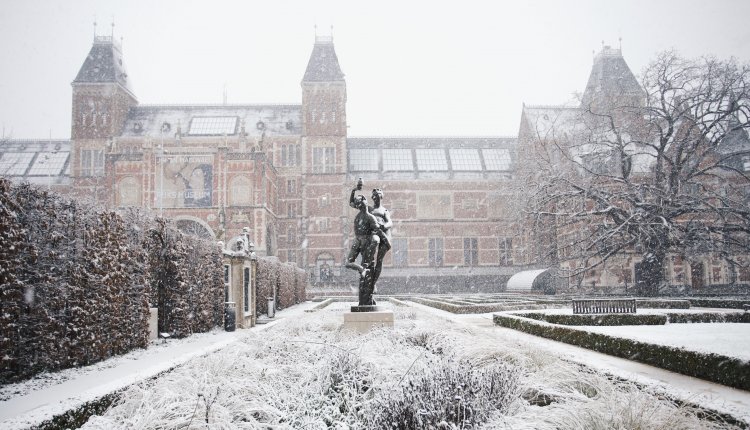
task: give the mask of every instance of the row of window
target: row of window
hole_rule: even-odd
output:
[[[493,171],[508,171],[511,167],[511,158],[510,153],[507,149],[499,148],[486,148],[482,149],[468,148],[430,149],[383,149],[365,148],[365,149],[349,149],[349,167],[353,171],[412,171],[416,169],[420,171],[480,171],[484,170]]]
[[[441,267],[444,263],[444,240],[441,238],[430,238],[428,241],[428,265],[432,267]],[[392,241],[393,265],[403,267],[408,265],[408,242],[406,238],[394,238]],[[463,244],[464,258],[464,266],[477,266],[479,262],[478,238],[464,238]],[[500,238],[498,247],[499,255],[499,264],[505,266],[513,264],[512,247],[512,238]]]

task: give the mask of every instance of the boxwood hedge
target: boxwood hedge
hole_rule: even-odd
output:
[[[652,344],[598,333],[594,333],[568,327],[551,324],[505,313],[493,315],[493,320],[496,325],[559,341],[615,356],[651,365],[672,371],[744,390],[750,390],[750,362],[742,359],[710,353],[691,351],[676,347]]]

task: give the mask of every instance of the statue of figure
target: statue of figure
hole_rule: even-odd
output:
[[[381,272],[383,259],[385,255],[391,248],[391,240],[390,230],[393,224],[389,212],[382,204],[382,200],[384,195],[381,189],[375,188],[372,192],[373,206],[369,208],[369,212],[376,217],[380,228],[377,233],[380,239],[374,268],[371,281],[374,293],[376,290],[376,284]]]
[[[375,302],[372,297],[374,286],[372,280],[374,273],[376,251],[380,242],[379,232],[381,231],[380,225],[376,217],[370,213],[366,197],[354,195],[357,190],[361,190],[361,184],[358,184],[358,188],[352,190],[350,205],[359,211],[354,220],[354,229],[355,237],[348,255],[345,267],[359,271],[360,276],[359,289],[359,306],[374,306]],[[362,258],[361,265],[356,263],[356,259],[360,254]]]

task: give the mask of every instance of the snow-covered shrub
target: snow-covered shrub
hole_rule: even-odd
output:
[[[518,371],[510,366],[497,362],[492,365],[478,368],[465,361],[455,361],[444,358],[436,358],[418,364],[400,385],[401,389],[382,396],[373,404],[378,406],[362,414],[368,420],[368,428],[407,430],[421,428],[471,428],[486,421],[493,414],[504,413],[518,396]]]
[[[268,313],[267,298],[275,298],[277,309],[283,309],[306,300],[306,286],[307,280],[305,272],[301,269],[291,264],[282,263],[276,258],[271,258],[258,258],[256,268],[256,311],[258,315]]]

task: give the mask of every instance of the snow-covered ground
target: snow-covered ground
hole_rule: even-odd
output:
[[[750,360],[750,324],[744,323],[695,323],[691,324],[676,324],[632,326],[577,326],[573,328],[641,341],[649,343],[679,347],[695,351],[710,352],[730,357],[735,357],[745,360]]]
[[[359,335],[340,330],[348,303],[335,303],[317,312],[302,312],[316,304],[309,303],[278,313],[278,320],[272,324],[233,333],[216,332],[163,344],[89,368],[72,370],[0,390],[0,428],[22,428],[47,415],[81,403],[87,395],[103,394],[119,384],[142,380],[126,389],[121,401],[102,416],[92,418],[84,428],[104,429],[143,428],[353,428],[367,420],[362,415],[382,418],[404,406],[404,388],[419,383],[419,377],[439,375],[467,368],[472,372],[494,372],[502,376],[513,401],[493,409],[482,428],[535,429],[624,428],[732,428],[722,424],[698,419],[694,409],[669,401],[670,396],[731,413],[739,418],[750,421],[750,393],[667,372],[663,370],[494,326],[490,314],[457,316],[420,305],[390,307],[396,314],[396,328]],[[537,392],[555,401],[543,407],[523,399]],[[639,384],[613,381],[609,374],[636,380]],[[177,366],[155,379],[143,380],[152,372],[156,374]],[[451,398],[459,405],[469,401]],[[439,393],[444,387],[428,387]],[[177,351],[182,343],[186,351]],[[129,361],[137,365],[128,369]]]

